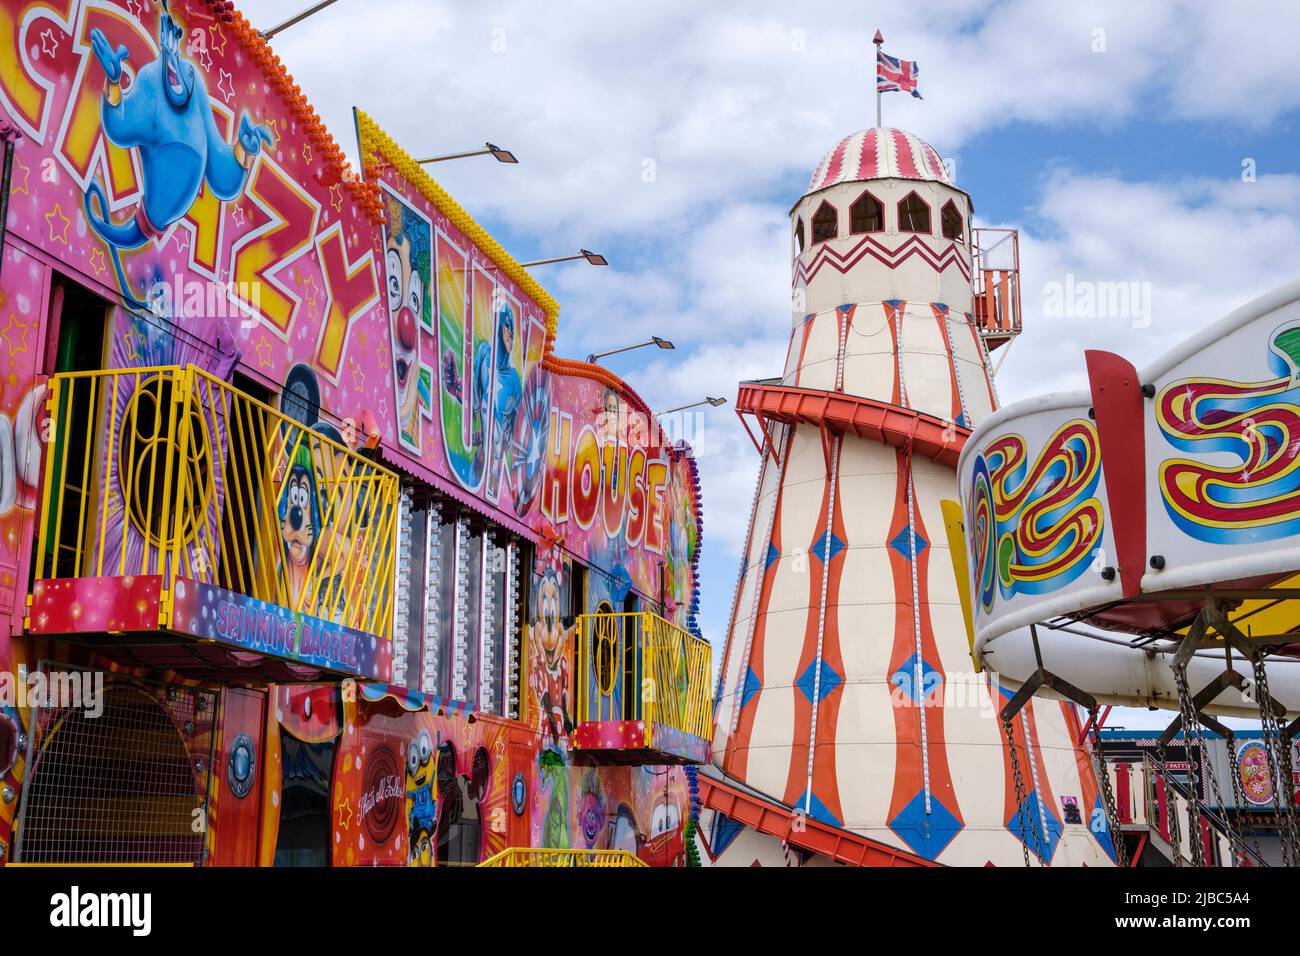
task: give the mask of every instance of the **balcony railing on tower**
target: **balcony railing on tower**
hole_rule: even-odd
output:
[[[280,680],[309,680],[331,673],[386,680],[391,666],[391,608],[398,484],[395,474],[197,367],[168,366],[59,374],[51,380],[43,496],[28,625],[32,632],[97,634],[114,638],[101,644],[136,661],[207,677],[239,679],[250,672]]]
[[[703,763],[708,761],[712,714],[711,677],[711,645],[650,612],[580,614],[575,651],[575,728],[571,742],[575,756],[595,762],[649,764]]]
[[[980,227],[973,230],[975,254],[975,268],[973,276],[976,326],[990,351],[1008,342],[1021,331],[1021,305],[1018,231],[1014,229]]]

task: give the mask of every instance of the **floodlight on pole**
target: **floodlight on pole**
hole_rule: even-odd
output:
[[[262,39],[269,40],[279,33],[291,27],[333,4],[338,0],[322,0],[270,28],[261,32]]]
[[[607,356],[621,353],[645,347],[654,346],[666,350],[672,350],[676,348],[671,341],[653,335],[648,341],[638,343],[606,351],[592,353],[588,355],[587,362],[592,363]]]
[[[656,416],[663,416],[677,412],[686,410],[705,405],[709,405],[713,407],[719,407],[726,404],[727,399],[723,397],[706,397],[705,399],[696,402],[662,411],[656,412]]]
[[[584,259],[593,266],[608,266],[608,261],[603,255],[586,249],[582,249],[576,254],[572,255],[538,260],[522,263],[523,268],[530,268],[536,266],[554,263]]]
[[[491,155],[499,162],[509,164],[517,164],[518,160],[514,153],[508,149],[497,146],[489,142],[481,149],[429,157],[416,160],[419,164],[428,164],[469,157],[485,155]]]

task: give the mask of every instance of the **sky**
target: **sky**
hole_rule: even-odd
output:
[[[897,93],[884,96],[884,121],[933,143],[974,201],[976,224],[1020,230],[1024,332],[1002,359],[996,386],[1003,403],[1046,391],[1084,387],[1083,348],[1118,351],[1141,368],[1196,330],[1296,275],[1300,237],[1300,70],[1292,49],[1300,28],[1300,4],[1257,3],[926,0],[925,4],[666,0],[639,3],[411,0],[342,0],[272,40],[275,51],[357,165],[352,107],[364,109],[413,155],[460,152],[490,141],[518,154],[518,166],[475,157],[430,167],[436,178],[520,261],[594,249],[609,257],[609,268],[563,263],[534,270],[561,305],[558,353],[574,358],[659,335],[675,342],[675,351],[641,350],[606,360],[658,410],[718,395],[734,401],[738,381],[780,374],[790,328],[789,208],[799,199],[818,161],[844,134],[875,124],[873,32],[881,29],[887,53],[918,61],[922,101]],[[715,644],[724,641],[759,460],[729,405],[690,416],[680,427],[700,460],[704,507],[702,625]],[[1133,284],[1124,314],[1081,317],[1062,307],[1058,291],[1080,282]],[[307,0],[241,0],[239,7],[258,27],[267,28],[307,5]]]

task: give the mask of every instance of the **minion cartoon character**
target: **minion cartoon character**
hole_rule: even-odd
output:
[[[437,806],[436,773],[438,749],[441,745],[440,733],[436,745],[427,730],[423,730],[409,743],[406,762],[405,791],[408,807],[408,849],[409,866],[432,867],[436,861]]]
[[[278,512],[284,557],[283,569],[287,577],[290,595],[296,607],[308,580],[310,567],[320,531],[320,506],[310,452],[303,444],[295,452],[292,462],[282,485]]]
[[[543,573],[538,587],[537,618],[531,627],[529,689],[537,704],[538,718],[537,730],[543,750],[562,751],[563,736],[573,729],[569,716],[569,663],[566,651],[568,630],[563,626],[560,615],[561,601],[560,578],[557,570],[547,567]]]
[[[431,226],[429,220],[390,194],[388,200],[385,254],[386,292],[391,329],[396,416],[401,442],[407,448],[419,453],[421,444],[419,415],[421,411],[432,409],[432,373],[420,362],[419,329],[421,325],[429,328],[432,305],[429,296],[431,277]]]

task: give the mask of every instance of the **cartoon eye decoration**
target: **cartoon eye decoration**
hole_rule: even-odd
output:
[[[422,315],[423,294],[423,290],[418,272],[412,272],[410,280],[407,298],[407,303],[412,313],[418,318]]]
[[[420,761],[419,762],[418,741],[409,748],[407,756],[407,767],[409,772],[413,774],[418,770]]]
[[[421,765],[427,764],[432,754],[432,743],[427,731],[421,733],[418,739],[417,744],[419,752],[419,761]]]
[[[679,811],[675,804],[667,803],[660,803],[654,807],[650,828],[652,837],[657,837],[665,833],[672,832],[676,830],[680,821]]]
[[[400,258],[395,250],[389,250],[386,257],[388,303],[390,312],[394,312],[401,306],[401,282],[400,278],[401,268]]]

